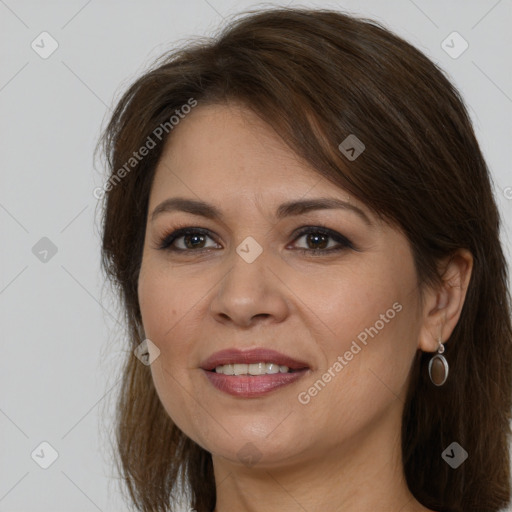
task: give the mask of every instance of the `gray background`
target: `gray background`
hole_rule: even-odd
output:
[[[231,14],[250,7],[299,4],[295,1],[263,3],[225,0],[119,1],[82,0],[38,2],[34,1],[0,0],[0,50],[1,160],[0,221],[3,241],[0,245],[0,302],[2,349],[0,364],[0,511],[126,511],[118,491],[107,440],[111,425],[111,413],[118,389],[119,365],[126,350],[118,306],[104,285],[99,266],[99,219],[93,189],[103,184],[103,169],[93,163],[93,149],[115,100],[155,57],[185,37],[210,34]],[[492,172],[497,200],[505,222],[502,238],[510,262],[511,246],[512,177],[510,171],[512,92],[510,52],[512,45],[512,0],[451,1],[441,0],[347,1],[336,2],[303,2],[299,5],[337,8],[376,19],[418,47],[449,74],[467,102],[482,149]],[[470,44],[467,50],[454,59],[440,45],[455,30]],[[37,37],[46,30],[60,46],[45,60],[30,46],[33,41],[48,51],[51,40]],[[39,444],[46,440],[59,455],[47,470],[35,463],[51,463],[51,450]],[[454,41],[452,52],[461,49],[460,42]]]

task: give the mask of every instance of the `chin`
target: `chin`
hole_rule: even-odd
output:
[[[213,457],[225,459],[234,464],[251,468],[256,466],[261,469],[279,466],[302,458],[305,450],[300,441],[305,438],[304,431],[300,429],[294,434],[288,425],[286,429],[279,430],[282,427],[276,427],[275,421],[271,424],[264,420],[257,422],[248,418],[247,422],[239,421],[230,424],[229,431],[232,436],[224,431],[221,435],[218,428],[209,428],[206,435],[198,435],[193,437],[194,441],[211,453]]]

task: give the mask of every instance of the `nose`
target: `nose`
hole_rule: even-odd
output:
[[[251,263],[246,262],[238,253],[234,252],[231,261],[232,265],[221,281],[210,305],[210,311],[217,321],[223,323],[231,323],[242,328],[248,328],[259,322],[272,323],[282,322],[287,316],[289,307],[286,295],[287,287],[279,277],[278,267],[269,260],[264,251]]]

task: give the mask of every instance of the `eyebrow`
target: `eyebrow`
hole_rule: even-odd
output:
[[[315,210],[338,209],[343,209],[351,211],[355,213],[369,226],[373,226],[373,224],[364,211],[354,205],[342,200],[334,198],[314,198],[316,199],[299,200],[286,202],[282,204],[277,208],[275,216],[278,220],[286,217],[304,214]],[[151,215],[151,221],[154,221],[157,216],[165,212],[181,211],[215,220],[223,220],[223,216],[220,210],[215,206],[205,202],[197,200],[180,197],[174,197],[165,200],[157,206],[156,206]]]

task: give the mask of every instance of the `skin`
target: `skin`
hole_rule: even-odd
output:
[[[291,151],[271,128],[242,105],[200,105],[175,127],[157,168],[149,202],[148,219],[138,292],[145,334],[161,351],[151,366],[153,380],[163,406],[182,431],[212,455],[217,488],[216,512],[281,510],[314,512],[427,511],[409,492],[402,472],[400,438],[401,418],[410,371],[417,350],[436,352],[439,336],[445,343],[458,322],[472,268],[472,256],[462,249],[445,267],[444,282],[438,289],[426,289],[422,305],[409,242],[399,231],[377,221],[368,208],[345,191],[326,181]],[[212,352],[233,347],[242,349],[267,346],[308,363],[310,371],[298,381],[259,398],[237,398],[215,389],[199,367]],[[376,323],[396,302],[403,307],[360,350],[307,404],[299,403],[298,394],[308,390],[350,347],[359,334]],[[318,210],[277,220],[273,214],[284,201],[334,196],[362,209],[374,225],[368,226],[356,213],[347,209]],[[224,220],[214,220],[181,211],[163,212],[152,219],[151,213],[163,200],[179,196],[209,202],[221,210]],[[334,239],[295,235],[300,227],[322,225],[348,238],[356,249],[345,247],[338,252],[310,255],[297,250],[340,246]],[[157,248],[164,237],[179,227],[178,223],[211,231],[207,237],[175,239],[174,246],[189,251],[180,253]],[[249,264],[235,250],[250,235],[264,251]],[[237,455],[243,447],[254,455],[254,464],[242,462]]]

